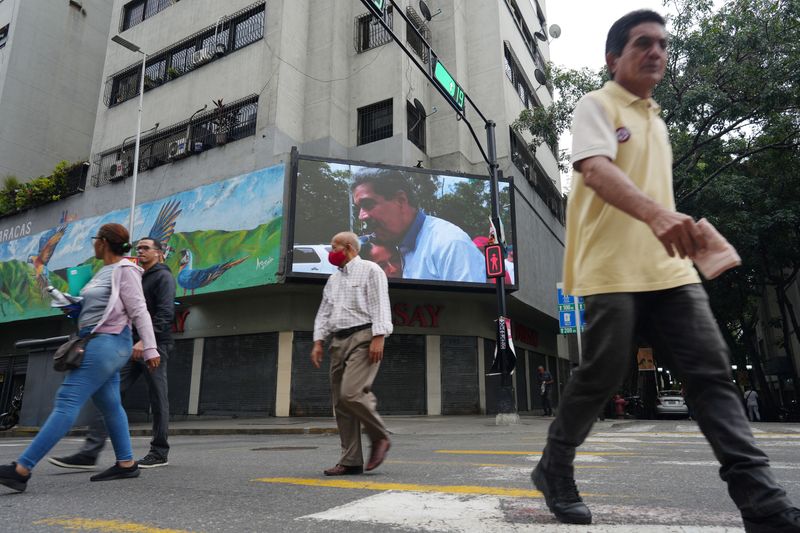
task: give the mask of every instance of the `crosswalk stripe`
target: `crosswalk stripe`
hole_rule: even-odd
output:
[[[51,518],[34,521],[32,525],[58,526],[68,530],[102,531],[104,533],[191,533],[185,530],[169,529],[160,528],[149,525],[115,520],[95,519],[75,517],[73,518]]]
[[[466,485],[432,485],[363,481],[353,481],[333,479],[301,478],[287,477],[277,477],[273,478],[259,478],[252,481],[275,484],[283,484],[329,488],[336,488],[362,490],[434,493],[482,495],[529,498],[543,498],[542,493],[536,490],[515,488]],[[585,493],[584,496],[605,496],[602,494],[593,494]]]
[[[416,531],[446,531],[454,533],[471,533],[477,531],[513,531],[517,533],[730,533],[742,531],[740,518],[734,513],[714,513],[705,510],[701,513],[687,513],[685,509],[651,507],[647,509],[631,506],[592,505],[594,524],[585,526],[558,524],[542,500],[508,499],[491,496],[465,496],[454,494],[432,494],[390,491],[370,496],[324,511],[300,517],[296,520],[329,521],[339,529],[348,522],[359,522],[376,531],[385,530],[391,527]],[[627,524],[619,524],[618,516],[630,517]]]

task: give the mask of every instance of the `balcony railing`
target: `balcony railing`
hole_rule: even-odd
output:
[[[139,172],[141,172],[182,159],[255,134],[258,102],[258,95],[251,95],[247,97],[210,111],[199,113],[194,117],[143,137],[140,142],[139,159]],[[132,175],[135,145],[135,140],[129,137],[120,145],[97,156],[93,163],[92,184],[97,187],[121,180]]]
[[[523,175],[557,220],[564,226],[566,219],[566,200],[529,150],[526,143],[511,129],[511,161]]]
[[[144,87],[145,92],[164,84],[204,65],[255,42],[263,37],[265,21],[265,2],[261,1],[246,8],[221,19],[217,23],[191,35],[177,43],[150,55],[146,61]],[[104,102],[108,108],[138,96],[141,76],[141,62],[137,62],[110,76],[106,81],[104,95]]]

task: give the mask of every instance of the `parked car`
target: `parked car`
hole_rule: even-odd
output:
[[[680,391],[668,390],[659,392],[656,401],[656,416],[661,417],[671,416],[678,417],[688,417],[689,413],[688,408]]]
[[[294,245],[293,252],[292,273],[299,273],[326,274],[333,274],[337,268],[328,261],[328,254],[331,250],[331,246],[323,244],[315,244],[311,245]]]

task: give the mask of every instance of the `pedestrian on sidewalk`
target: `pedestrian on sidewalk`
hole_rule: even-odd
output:
[[[545,370],[543,366],[539,366],[537,369],[537,377],[539,386],[539,390],[543,412],[543,416],[552,416],[552,408],[550,400],[551,389],[554,381],[550,372]]]
[[[84,403],[90,398],[101,411],[114,447],[116,464],[89,479],[97,481],[137,477],[140,471],[133,457],[127,417],[121,403],[119,388],[120,376],[119,371],[130,358],[132,348],[131,323],[135,324],[142,340],[143,358],[149,369],[159,367],[160,359],[141,286],[141,268],[122,257],[130,248],[128,231],[120,224],[110,223],[102,225],[93,241],[95,257],[102,260],[104,265],[81,291],[84,301],[78,318],[79,336],[94,335],[87,345],[79,368],[68,371],[56,395],[53,410],[37,435],[14,464],[0,466],[0,483],[20,492],[25,490],[33,468],[72,427]]]
[[[167,362],[173,350],[172,327],[174,319],[175,280],[169,268],[164,262],[163,245],[157,238],[148,237],[139,240],[136,249],[139,264],[144,270],[142,277],[142,286],[148,312],[151,318],[161,364],[151,371],[142,358],[143,344],[136,329],[133,338],[134,344],[131,358],[120,371],[120,392],[122,399],[140,377],[144,376],[148,391],[151,412],[153,417],[152,436],[149,453],[137,462],[140,468],[154,468],[168,465],[169,444],[168,439],[169,406],[168,399]],[[48,457],[49,462],[60,467],[74,469],[93,469],[109,435],[99,412],[96,410],[90,425],[87,438],[78,453],[62,457]]]
[[[625,408],[628,404],[628,401],[623,398],[620,394],[616,394],[613,399],[615,407],[615,414],[617,419],[625,419]]]
[[[360,241],[353,232],[341,232],[332,238],[329,261],[339,269],[329,277],[324,289],[322,301],[315,319],[311,362],[318,369],[323,358],[323,343],[329,340],[331,392],[342,450],[338,464],[324,471],[326,476],[355,475],[375,469],[383,462],[390,447],[389,433],[376,410],[377,400],[371,389],[383,357],[384,339],[393,332],[387,277],[378,265],[359,257]],[[362,424],[372,443],[370,459],[364,467],[361,439]]]
[[[572,165],[575,171],[568,206],[564,268],[564,293],[584,296],[588,325],[585,331],[583,361],[563,392],[558,415],[550,426],[547,444],[531,477],[559,522],[589,524],[593,516],[576,489],[573,463],[577,447],[584,442],[604,402],[622,383],[638,334],[648,337],[662,359],[684,383],[698,423],[721,464],[720,474],[741,514],[746,532],[800,531],[800,513],[777,483],[765,453],[756,446],[737,388],[731,380],[730,353],[709,306],[708,298],[689,259],[707,251],[704,235],[692,217],[676,211],[672,186],[672,157],[666,125],[660,117],[658,104],[651,98],[654,86],[663,78],[667,60],[667,37],[664,19],[654,11],[642,10],[627,14],[612,25],[606,44],[606,61],[611,81],[583,97],[576,107],[573,125]]]
[[[749,421],[761,421],[759,409],[758,394],[751,385],[748,391],[745,392],[744,397],[746,404],[747,413]]]

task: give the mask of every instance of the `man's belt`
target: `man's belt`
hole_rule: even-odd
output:
[[[371,327],[373,323],[368,323],[333,332],[333,337],[337,339],[342,339],[348,337],[357,332]]]

